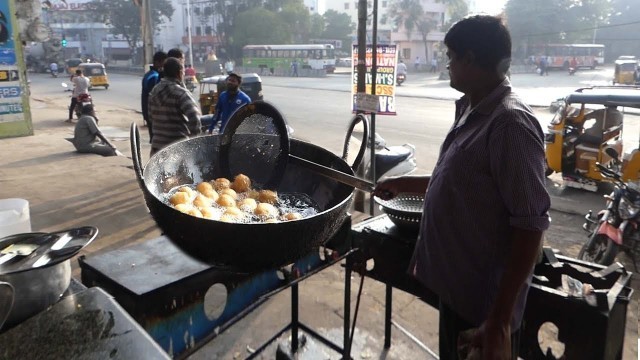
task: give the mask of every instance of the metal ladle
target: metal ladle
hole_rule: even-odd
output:
[[[222,167],[231,178],[234,174],[231,170],[230,156],[233,152],[235,147],[256,147],[255,155],[253,160],[271,164],[272,171],[268,179],[264,182],[265,188],[276,188],[285,172],[285,168],[289,162],[305,167],[316,173],[334,180],[371,193],[375,187],[373,183],[294,155],[289,152],[290,148],[288,128],[285,120],[278,110],[272,105],[263,101],[255,101],[238,109],[231,116],[222,133],[220,153],[220,162]]]

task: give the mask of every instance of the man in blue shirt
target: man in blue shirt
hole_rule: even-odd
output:
[[[215,107],[215,116],[208,130],[210,135],[217,124],[220,120],[220,131],[222,131],[232,114],[239,108],[251,102],[250,98],[247,94],[240,90],[240,85],[242,81],[242,77],[235,73],[230,73],[226,80],[226,86],[227,90],[221,93]]]
[[[151,122],[149,118],[148,105],[149,94],[155,85],[159,83],[162,76],[161,73],[163,65],[167,57],[166,53],[162,51],[157,51],[153,57],[153,64],[148,72],[143,76],[142,83],[141,107],[143,119],[149,130],[150,142],[153,135]]]

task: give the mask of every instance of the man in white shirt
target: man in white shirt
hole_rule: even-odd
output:
[[[71,76],[71,81],[74,85],[71,102],[69,109],[69,119],[65,122],[72,122],[73,117],[73,113],[78,102],[78,96],[82,94],[87,94],[89,93],[88,89],[90,85],[90,80],[83,75],[82,70],[78,69],[72,77]]]
[[[397,66],[397,74],[400,75],[406,75],[407,73],[407,68],[406,64],[404,64],[403,60],[400,60]]]

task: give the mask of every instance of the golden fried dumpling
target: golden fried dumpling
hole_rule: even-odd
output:
[[[215,179],[212,184],[215,189],[215,190],[219,191],[223,189],[229,188],[231,183],[230,182],[228,179],[224,178],[217,178],[219,179]]]
[[[297,220],[302,219],[302,215],[298,213],[292,212],[288,213],[287,213],[282,216],[282,219],[286,221]]]
[[[224,195],[220,195],[216,202],[221,206],[226,207],[234,207],[236,206],[235,199],[229,195],[227,194],[222,194]]]
[[[210,189],[204,191],[206,192],[202,192],[202,194],[213,201],[217,201],[219,197],[219,194],[212,188]]]
[[[232,215],[228,214],[224,214],[220,217],[219,221],[224,222],[230,223],[234,223],[237,222],[238,218]]]
[[[238,174],[234,179],[233,183],[231,184],[231,188],[237,192],[245,192],[251,189],[251,181],[248,176],[247,176],[243,174]]]
[[[194,206],[201,209],[202,208],[206,208],[211,206],[213,201],[209,198],[201,194],[198,194],[194,200],[193,203]]]
[[[182,186],[176,191],[180,192],[184,192],[186,193],[190,196],[191,200],[195,195],[195,191],[191,188],[188,186]]]
[[[196,188],[200,193],[204,194],[209,191],[211,191],[213,190],[213,186],[208,182],[200,182],[196,187]]]
[[[202,218],[203,216],[200,210],[194,207],[191,207],[187,213],[188,214],[197,217]]]
[[[266,223],[278,223],[279,221],[275,218],[270,218],[268,219],[267,219],[263,222]]]
[[[187,204],[191,202],[191,196],[187,192],[179,191],[170,196],[169,200],[172,205],[185,204]]]
[[[224,194],[231,196],[234,200],[238,198],[237,192],[230,188],[225,188],[220,191],[220,195],[226,195]]]
[[[227,214],[228,215],[234,216],[238,218],[243,217],[244,215],[244,214],[241,209],[240,209],[236,207],[228,207],[224,213],[223,214],[223,215]]]
[[[216,215],[216,213],[213,208],[209,207],[205,208],[200,209],[203,218],[210,219],[214,219]]]
[[[259,196],[259,191],[257,190],[253,190],[253,189],[246,192],[246,196],[247,198],[251,198],[257,200],[258,200]]]
[[[270,218],[275,217],[278,215],[278,210],[272,205],[268,203],[259,203],[254,211],[254,214],[260,217],[266,218]]]
[[[257,206],[257,203],[255,199],[249,198],[245,198],[237,203],[238,208],[242,209],[244,211],[248,212],[253,213]]]
[[[258,198],[259,202],[264,203],[275,204],[278,200],[276,192],[271,190],[261,190],[260,192],[259,190]]]
[[[177,204],[173,207],[177,210],[183,213],[188,214],[189,210],[193,207],[192,206],[188,204],[180,203],[181,204]]]

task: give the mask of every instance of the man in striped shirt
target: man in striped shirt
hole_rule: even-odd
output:
[[[550,199],[545,187],[544,166],[545,162],[543,132],[531,109],[514,94],[506,74],[510,65],[511,41],[509,32],[498,17],[479,15],[466,18],[453,25],[445,37],[451,86],[466,95],[456,102],[456,119],[442,145],[437,163],[431,176],[398,178],[379,183],[373,195],[387,198],[401,192],[426,191],[420,233],[409,270],[421,283],[438,294],[440,301],[440,359],[456,359],[461,346],[480,354],[482,359],[517,359],[518,335],[533,269],[542,240],[542,235],[549,225],[548,211]],[[475,328],[468,342],[459,341],[459,334]]]
[[[184,68],[179,59],[168,57],[163,65],[164,78],[154,87],[149,95],[149,116],[153,125],[153,133],[151,155],[173,142],[195,136],[201,133],[200,109],[196,101],[192,96],[191,92],[182,85],[184,73]]]

